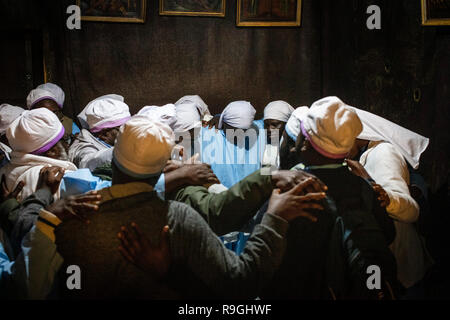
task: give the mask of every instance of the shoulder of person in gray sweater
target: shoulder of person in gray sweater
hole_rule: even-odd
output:
[[[227,249],[201,216],[193,209],[185,204],[174,201],[164,202],[153,193],[146,192],[121,198],[115,198],[103,203],[98,213],[91,216],[89,226],[77,220],[72,220],[62,223],[55,231],[58,250],[64,258],[66,263],[79,265],[84,271],[85,279],[85,288],[93,288],[88,292],[97,296],[102,291],[111,291],[116,287],[114,295],[120,296],[121,288],[132,288],[142,290],[139,286],[143,286],[142,272],[123,258],[117,248],[119,244],[117,235],[121,227],[135,221],[153,243],[158,243],[163,225],[168,224],[170,228],[170,253],[172,266],[166,278],[175,282],[174,290],[181,292],[182,297],[203,297],[252,298],[258,295],[262,286],[268,282],[281,262],[286,244],[285,236],[289,225],[286,221],[274,215],[266,214],[261,224],[257,226],[248,241],[244,252],[239,256]],[[148,274],[149,279],[154,275]],[[113,285],[111,281],[119,283]]]

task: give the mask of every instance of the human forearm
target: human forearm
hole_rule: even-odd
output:
[[[14,220],[14,224],[11,235],[11,242],[16,253],[20,250],[20,244],[25,236],[31,229],[35,223],[38,218],[40,210],[44,208],[53,202],[53,196],[50,190],[46,188],[43,188],[38,190],[34,193],[25,199],[19,207],[10,213],[10,219]]]
[[[252,235],[247,242],[244,252],[239,256],[227,249],[219,239],[199,216],[194,212],[187,215],[181,223],[171,225],[171,254],[174,260],[182,260],[195,275],[217,295],[229,298],[254,298],[259,294],[259,290],[270,280],[274,272],[281,262],[286,244],[285,238],[288,226],[286,221],[276,216],[269,214],[265,215],[260,225],[256,227]]]
[[[59,254],[53,240],[47,236],[48,230],[44,233],[38,223],[37,227],[33,228],[30,232],[24,239],[22,243],[23,252],[26,252],[28,265],[27,294],[27,298],[32,299],[45,299],[52,290],[55,277],[63,262],[62,258]]]
[[[417,203],[409,194],[386,190],[387,194],[389,195],[390,203],[386,209],[387,213],[393,218],[402,222],[411,223],[416,222],[419,216],[419,207]]]
[[[53,227],[48,226],[57,222],[49,218],[47,214],[40,212],[39,219],[31,229],[25,236],[21,244],[21,250],[14,261],[9,261],[9,258],[0,249],[0,286],[9,292],[7,297],[21,299],[44,299],[50,292],[52,288],[55,275],[62,264],[62,257],[57,253],[55,243],[46,235],[53,234]],[[54,222],[49,224],[49,220]]]
[[[227,190],[218,194],[209,193],[206,188],[198,187],[188,187],[181,190],[175,195],[175,200],[189,205],[197,211],[208,223],[211,228],[216,234],[221,235],[238,230],[245,225],[270,196],[273,189],[271,175],[261,175],[259,170],[258,170]]]
[[[17,216],[10,214],[21,205],[20,204],[15,198],[13,198],[5,201],[0,204],[0,228],[8,235],[10,234],[15,223]]]
[[[165,185],[165,193],[168,194],[178,189],[187,183],[188,179],[187,178],[183,173],[183,172],[177,169],[169,172],[164,173]]]

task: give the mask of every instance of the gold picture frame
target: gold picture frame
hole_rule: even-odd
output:
[[[439,26],[450,25],[450,0],[421,0],[422,26]],[[439,10],[443,10],[443,14],[447,17],[443,17],[439,14]],[[430,8],[431,6],[435,6],[434,8]],[[444,6],[446,7],[439,7]]]
[[[128,10],[129,10],[132,4],[134,4],[134,9],[137,11],[126,11],[124,6],[118,10],[122,13],[122,16],[118,15],[98,14],[101,8],[92,8],[87,9],[97,12],[97,15],[91,14],[86,14],[86,2],[90,1],[77,0],[77,4],[81,9],[81,20],[84,21],[109,22],[137,23],[145,23],[146,17],[146,5],[147,0],[132,0],[120,1],[128,5]],[[126,16],[127,13],[130,16]]]
[[[295,9],[290,11],[291,19],[277,19],[274,16],[273,20],[269,20],[266,18],[262,18],[258,19],[258,1],[253,1],[249,4],[250,0],[237,0],[237,15],[236,22],[237,26],[242,27],[297,27],[301,26],[302,0],[295,0],[287,1],[286,5],[290,7],[291,4],[296,4]],[[253,6],[254,13],[249,14],[249,6]],[[243,6],[244,4],[248,6],[246,10]],[[281,2],[280,0],[275,2]],[[252,14],[255,17],[251,17]]]
[[[181,11],[170,8],[165,7],[167,0],[159,0],[159,14],[161,15],[176,16],[198,16],[221,17],[225,17],[226,11],[226,0],[217,0],[220,4],[220,12],[219,10],[215,11],[186,11],[188,10]]]

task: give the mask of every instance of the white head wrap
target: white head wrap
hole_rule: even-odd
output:
[[[429,139],[411,131],[392,122],[379,116],[357,108],[351,107],[357,114],[363,125],[363,130],[357,138],[372,141],[383,141],[391,143],[403,156],[414,169],[418,169],[421,154],[425,151],[429,143]]]
[[[128,175],[137,178],[148,178],[160,174],[167,162],[170,158],[172,149],[175,143],[173,131],[166,125],[160,122],[156,122],[144,115],[134,115],[126,124],[120,128],[120,132],[117,138],[113,153],[113,160],[120,170]]]
[[[284,101],[278,100],[280,101],[275,101],[271,102],[265,107],[264,112],[264,120],[271,119],[278,120],[283,122],[287,122],[291,115],[294,110],[294,108],[288,103]]]
[[[10,160],[10,154],[12,151],[12,149],[8,146],[5,144],[0,142],[0,153],[3,152],[5,156],[8,161]]]
[[[118,95],[107,95],[97,98],[89,103],[78,116],[79,120],[83,127],[88,129],[92,132],[98,132],[106,128],[118,127],[130,119],[131,116],[128,105],[124,103],[123,97]]]
[[[149,116],[152,120],[161,122],[167,125],[173,129],[175,124],[177,120],[176,115],[176,109],[174,104],[167,104],[163,106],[145,106],[136,114],[141,115]]]
[[[245,101],[235,101],[228,104],[221,114],[218,125],[219,129],[222,129],[224,123],[236,128],[243,129],[248,129],[251,127],[256,111],[253,106],[249,102]]]
[[[201,127],[201,120],[199,112],[195,103],[184,103],[176,106],[176,116],[177,120],[173,128],[175,132],[184,132],[188,131],[192,129]]]
[[[60,108],[63,108],[65,98],[65,94],[63,90],[58,86],[52,83],[46,83],[40,85],[35,89],[30,92],[27,98],[27,105],[28,109],[32,109],[33,106],[40,101],[48,99],[55,101]]]
[[[313,103],[309,109],[305,107],[297,108],[293,113],[286,126],[286,131],[291,138],[296,140],[298,135],[297,130],[302,133],[316,151],[326,157],[334,159],[340,159],[345,158],[353,146],[356,138],[362,132],[362,124],[356,113],[348,106],[336,97],[327,97]]]
[[[300,124],[300,120],[304,118],[308,112],[309,108],[305,106],[301,106],[303,107],[296,108],[291,115],[286,125],[285,130],[288,135],[292,140],[296,141],[299,134],[301,130]]]
[[[12,122],[20,116],[25,110],[22,108],[15,106],[14,106],[7,104],[3,104],[1,105],[0,106],[0,136],[4,134],[5,134],[6,130]]]
[[[24,111],[21,116],[12,123],[6,131],[7,137],[13,151],[16,151],[26,153],[41,154],[52,148],[64,135],[64,128],[56,115],[46,108],[39,108],[37,109]]]
[[[329,158],[338,159],[345,158],[353,146],[357,136],[362,132],[362,124],[356,113],[348,106],[336,97],[327,97],[313,103],[305,118],[301,120],[301,130],[306,139],[308,139],[316,151]]]
[[[175,104],[177,106],[181,104],[188,103],[195,103],[196,106],[202,118],[203,119],[205,115],[210,115],[210,113],[209,109],[207,105],[202,99],[200,96],[196,95],[188,95],[179,99]]]

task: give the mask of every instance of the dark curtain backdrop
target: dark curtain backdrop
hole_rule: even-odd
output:
[[[227,0],[226,18],[158,16],[158,0],[147,0],[147,20],[145,24],[82,22],[82,30],[69,31],[65,26],[67,16],[64,9],[75,1],[1,0],[2,33],[25,24],[43,32],[48,77],[66,90],[65,112],[73,118],[92,99],[103,94],[114,93],[123,94],[133,113],[146,105],[159,105],[175,101],[185,94],[198,94],[206,101],[213,113],[220,112],[230,101],[244,99],[250,101],[261,116],[265,104],[276,99],[284,99],[294,106],[307,105],[326,95],[337,95],[349,104],[378,114],[430,138],[432,142],[423,157],[421,170],[434,190],[447,182],[450,156],[449,117],[449,70],[450,35],[449,27],[421,27],[420,0],[303,0],[301,28],[254,28],[236,27],[236,1]],[[380,5],[382,16],[382,29],[373,31],[366,28],[367,7],[373,4]]]

